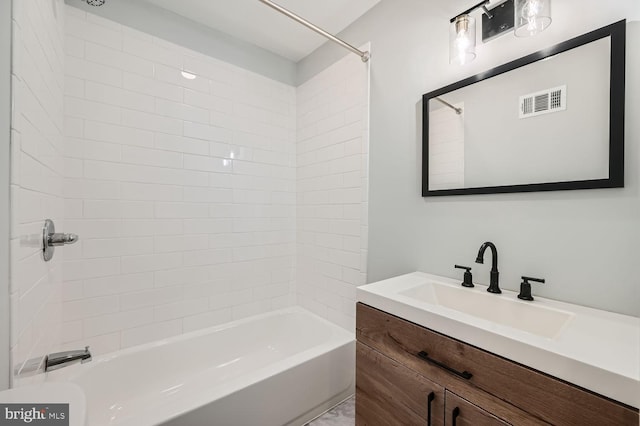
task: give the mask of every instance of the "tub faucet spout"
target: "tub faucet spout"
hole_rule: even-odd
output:
[[[86,346],[84,350],[77,350],[67,351],[50,354],[46,357],[45,364],[45,372],[59,369],[78,362],[85,363],[92,360],[92,356],[89,350],[89,346]]]

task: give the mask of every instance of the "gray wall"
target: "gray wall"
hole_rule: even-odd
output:
[[[11,1],[0,1],[0,8],[0,391],[9,387],[10,367],[10,324],[9,301],[9,223],[10,154],[11,104],[11,16]]]
[[[287,84],[294,84],[296,77],[296,64],[280,56],[261,48],[205,26],[166,10],[137,0],[107,0],[104,6],[98,7],[90,6],[83,0],[64,0],[67,4],[112,20],[171,42],[241,67]]]
[[[501,286],[516,291],[522,274],[545,277],[548,283],[534,288],[534,294],[633,315],[640,315],[640,275],[637,270],[640,253],[640,186],[638,180],[640,122],[632,118],[640,116],[640,61],[640,22],[628,23],[627,60],[626,188],[621,189],[562,191],[543,193],[463,196],[424,199],[420,196],[421,178],[421,94],[624,18],[638,19],[640,12],[637,0],[612,1],[605,8],[596,0],[553,2],[553,25],[536,37],[520,39],[508,34],[477,48],[478,58],[466,67],[449,66],[448,61],[448,19],[468,6],[462,1],[436,2],[420,0],[384,0],[340,35],[355,46],[371,40],[370,192],[368,281],[373,281],[417,270],[453,277],[462,277],[453,267],[454,263],[472,265],[475,281],[487,284],[491,262],[481,265],[473,263],[481,242],[490,240],[496,243],[500,256]],[[298,81],[302,82],[345,54],[340,49],[326,44],[298,64]]]

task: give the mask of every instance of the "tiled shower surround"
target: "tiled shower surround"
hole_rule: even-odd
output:
[[[297,88],[297,282],[298,302],[304,307],[350,330],[355,330],[355,287],[366,283],[368,172],[368,68],[356,55],[349,55]]]
[[[71,346],[90,344],[99,352],[107,352],[295,304],[294,275],[295,249],[295,88],[294,88],[67,6],[66,34],[65,131],[67,137],[65,189],[67,228],[82,236],[78,245],[65,247],[63,306],[63,340]]]
[[[101,354],[298,303],[347,328],[353,327],[355,285],[364,282],[366,249],[366,197],[368,65],[348,57],[298,88],[293,87],[65,5],[64,158],[62,186],[64,231],[80,234],[80,242],[57,250],[55,261],[62,265],[62,348],[91,346],[94,353]]]
[[[11,285],[10,289],[11,311],[11,360],[16,371],[20,370],[27,359],[42,359],[45,354],[57,349],[60,343],[62,272],[62,257],[58,256],[49,263],[43,262],[41,252],[42,228],[46,217],[56,220],[59,229],[64,229],[63,175],[64,171],[63,100],[64,72],[64,0],[14,0],[12,16],[12,65],[11,184]],[[18,386],[27,380],[38,381],[41,376],[24,380],[12,379],[12,386]]]

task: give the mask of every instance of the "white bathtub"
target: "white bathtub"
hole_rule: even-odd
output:
[[[355,353],[354,335],[300,308],[289,308],[113,353],[85,364],[66,368],[49,373],[47,380],[76,382],[84,391],[87,399],[88,425],[133,425],[138,426],[162,424],[176,426],[207,425],[234,426],[302,425],[353,393]]]

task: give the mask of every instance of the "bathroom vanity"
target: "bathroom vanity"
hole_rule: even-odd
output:
[[[540,425],[637,425],[640,384],[638,377],[638,345],[640,337],[640,319],[537,298],[534,302],[518,301],[513,292],[506,291],[503,295],[488,294],[482,286],[472,289],[460,288],[456,281],[423,273],[413,273],[358,288],[356,380],[356,425]],[[539,327],[508,325],[509,321],[533,322],[537,316],[541,322]],[[619,333],[632,331],[625,342],[611,345]],[[601,334],[591,321],[599,322],[605,329],[617,324],[617,328]],[[609,345],[590,354],[597,345]],[[481,305],[488,305],[486,316]]]

